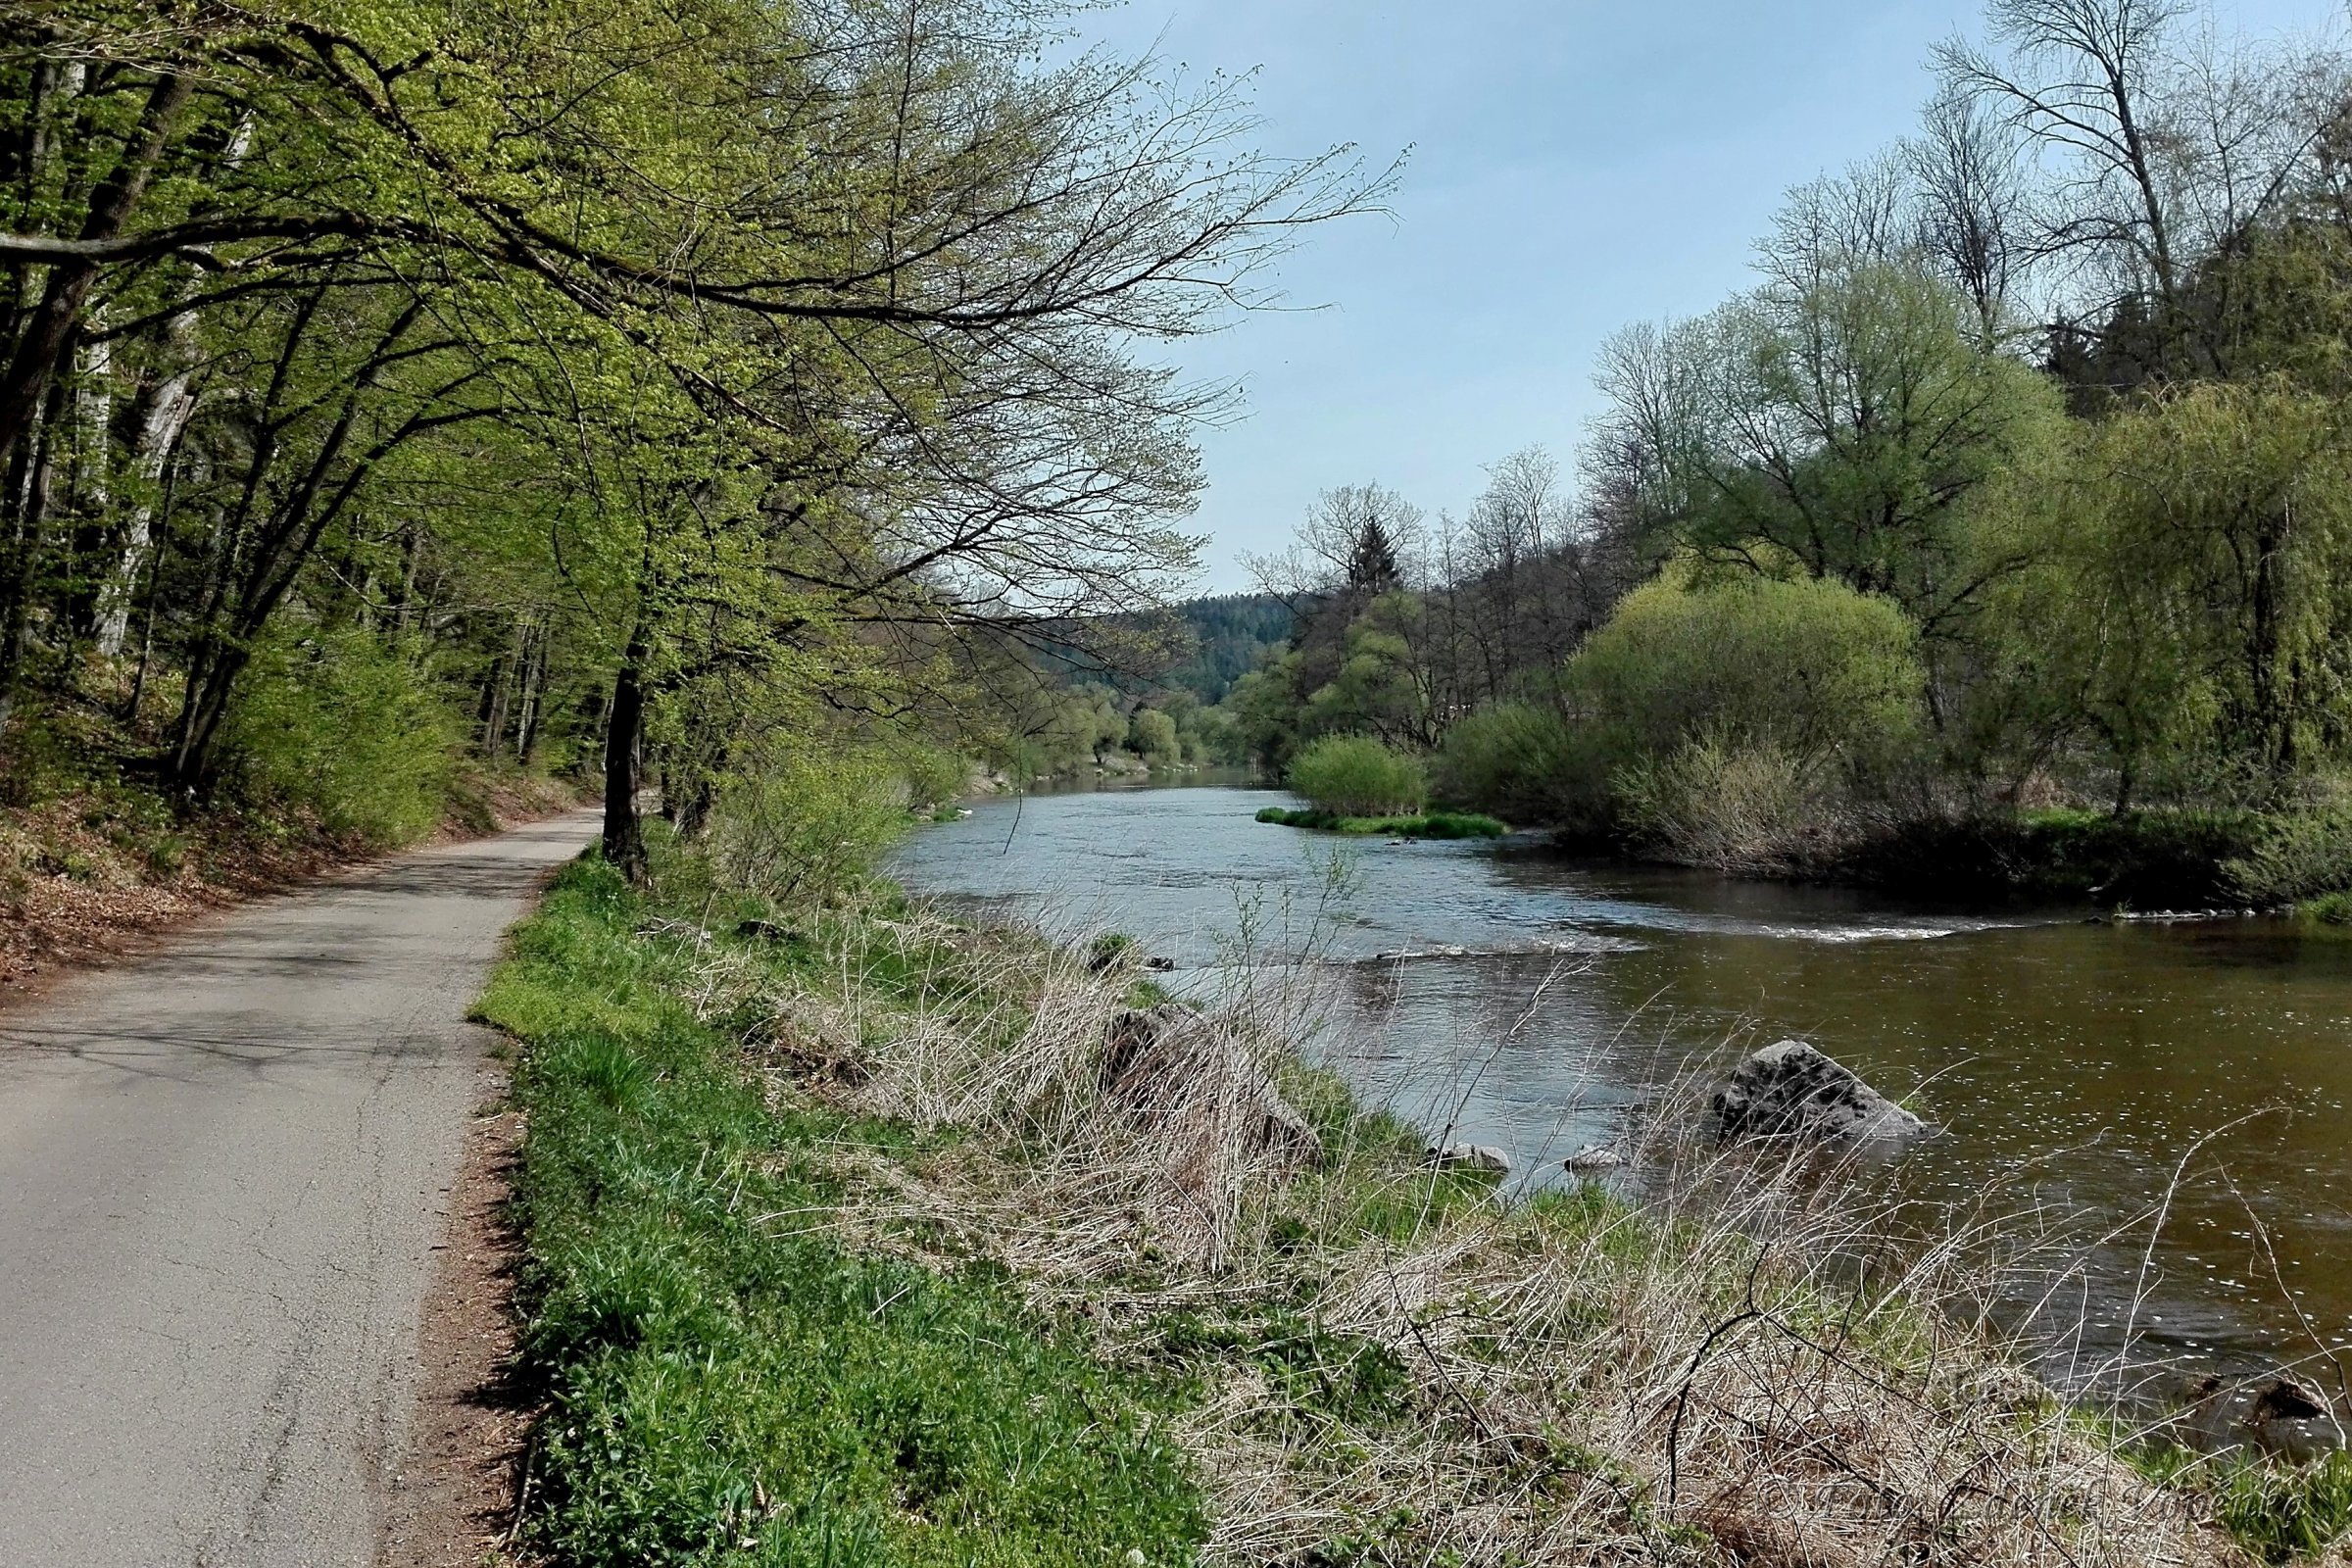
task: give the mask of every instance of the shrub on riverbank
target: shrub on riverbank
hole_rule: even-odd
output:
[[[1564,678],[1576,712],[1619,767],[1668,758],[1687,744],[1707,737],[1730,743],[1769,742],[1807,759],[1833,760],[1850,769],[1875,769],[1900,754],[1920,728],[1925,677],[1917,655],[1917,631],[1891,602],[1856,592],[1833,580],[1743,577],[1724,583],[1686,581],[1670,574],[1634,591],[1569,662]]]
[[[2231,1550],[2097,1444],[1981,1329],[1940,1312],[1969,1283],[1949,1249],[1901,1250],[1833,1185],[1666,1138],[1639,1150],[1650,1197],[1639,1204],[1589,1186],[1503,1204],[1486,1180],[1425,1164],[1421,1140],[1291,1054],[1284,999],[1240,993],[1204,1016],[1162,1007],[1147,1035],[1122,1017],[1142,977],[1124,959],[950,924],[885,895],[835,907],[654,906],[594,864],[566,870],[482,1005],[524,1042],[515,1092],[530,1119],[520,1198],[528,1247],[526,1370],[545,1398],[524,1537],[554,1563],[833,1562],[1727,1562],[2227,1563]],[[1268,1130],[1271,1092],[1298,1112],[1320,1152]],[[1150,1038],[1162,1043],[1148,1080],[1117,1066]]]
[[[1437,764],[1438,798],[1494,813],[1513,822],[1591,826],[1605,808],[1607,758],[1579,738],[1557,710],[1531,704],[1501,703],[1466,716],[1447,731]]]
[[[1310,743],[1291,760],[1285,781],[1318,810],[1344,817],[1401,816],[1418,812],[1428,800],[1428,778],[1420,760],[1369,737],[1330,736]]]
[[[2203,908],[2241,902],[2224,868],[2257,842],[2263,819],[2251,811],[2176,808],[2116,815],[2102,810],[2061,809],[1913,818],[1898,822],[1862,842],[1839,869],[1862,880],[1967,897],[2071,899],[2146,908]]]

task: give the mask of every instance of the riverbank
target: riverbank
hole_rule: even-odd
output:
[[[1768,1172],[1695,1157],[1641,1205],[1589,1185],[1508,1205],[1481,1179],[1425,1165],[1420,1137],[1300,1065],[1247,1008],[1203,1025],[1152,1004],[1144,974],[1013,932],[962,927],[889,896],[843,910],[662,907],[590,863],[565,871],[480,1007],[523,1045],[514,1093],[528,1123],[518,1202],[528,1250],[521,1371],[542,1408],[522,1538],[554,1563],[805,1561],[830,1542],[836,1562],[2231,1562],[2243,1559],[2196,1486],[2157,1487],[2016,1365],[1999,1340],[1937,1310],[1958,1282],[1936,1257],[1861,1296],[1840,1260],[1884,1242],[1875,1216]]]
[[[1269,806],[1255,814],[1257,822],[1353,836],[1382,836],[1440,840],[1502,838],[1509,832],[1508,826],[1495,818],[1475,813],[1442,811],[1390,816],[1354,816],[1310,808],[1294,810]]]

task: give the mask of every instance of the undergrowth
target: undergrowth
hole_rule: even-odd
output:
[[[940,1271],[844,1247],[823,1223],[844,1198],[834,1161],[845,1149],[895,1158],[919,1144],[903,1126],[803,1101],[770,1102],[737,1055],[749,1018],[702,1017],[676,988],[681,956],[676,939],[639,932],[651,913],[608,867],[583,862],[563,873],[482,1001],[478,1013],[527,1043],[514,1090],[530,1126],[517,1195],[531,1252],[522,1368],[549,1401],[531,1460],[534,1545],[564,1564],[1080,1564],[1186,1562],[1203,1532],[1201,1502],[1163,1420],[1170,1391],[1149,1379],[1116,1376],[1037,1321],[995,1269]],[[767,943],[760,956],[773,973],[801,964],[806,945]],[[863,979],[883,991],[921,982],[905,969],[879,963]]]

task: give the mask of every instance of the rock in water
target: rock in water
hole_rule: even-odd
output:
[[[1431,1149],[1425,1156],[1425,1162],[1443,1169],[1455,1169],[1506,1175],[1511,1170],[1511,1161],[1506,1152],[1494,1147],[1459,1143],[1441,1149]]]
[[[1788,1040],[1763,1048],[1739,1065],[1713,1100],[1713,1113],[1723,1137],[1794,1137],[1813,1141],[1903,1139],[1925,1130],[1920,1118],[1885,1098],[1849,1069],[1803,1041]]]
[[[1616,1151],[1603,1145],[1587,1144],[1566,1157],[1563,1162],[1564,1168],[1572,1171],[1587,1172],[1614,1169],[1626,1164],[1624,1156]]]

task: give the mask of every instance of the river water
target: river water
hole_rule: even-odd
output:
[[[1325,1050],[1359,1086],[1430,1127],[1508,1150],[1522,1180],[1557,1180],[1565,1152],[1608,1138],[1664,1086],[1781,1037],[1808,1039],[1944,1129],[1901,1158],[1907,1182],[2067,1215],[2088,1290],[2081,1351],[2096,1360],[2135,1329],[2135,1355],[2243,1372],[2352,1347],[2352,942],[2303,934],[2280,920],[2094,923],[2081,910],[1966,910],[1905,905],[1884,893],[1780,885],[1562,858],[1538,844],[1346,842],[1251,820],[1278,793],[1220,787],[1092,790],[985,803],[964,820],[922,829],[894,867],[909,888],[1070,934],[1117,928],[1176,962],[1179,989],[1243,965],[1308,959],[1329,980],[1340,1019]]]

